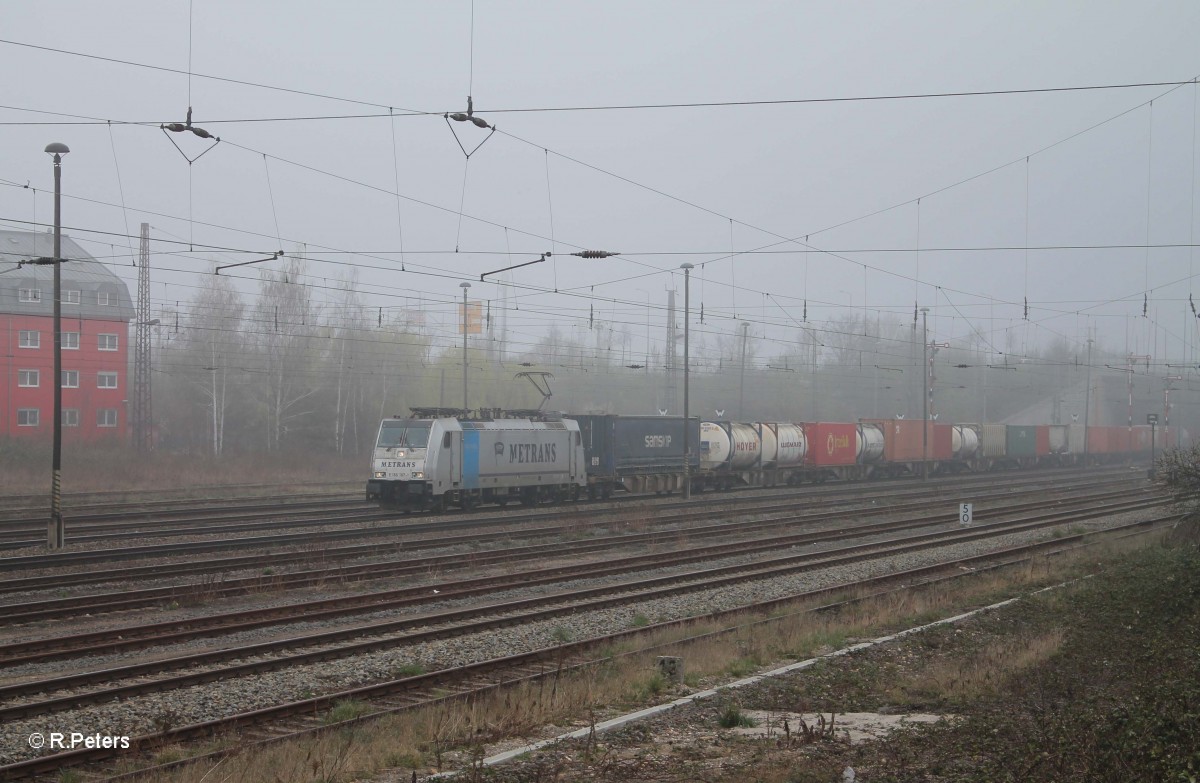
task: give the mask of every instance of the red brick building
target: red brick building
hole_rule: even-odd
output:
[[[61,241],[61,254],[67,261],[61,265],[62,395],[63,443],[126,439],[128,407],[130,396],[128,364],[129,323],[134,315],[133,304],[126,284],[65,235]],[[54,325],[53,312],[53,266],[17,265],[17,261],[53,256],[53,235],[0,230],[0,363],[0,438],[52,438]]]

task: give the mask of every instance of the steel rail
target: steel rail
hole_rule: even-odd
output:
[[[973,578],[984,568],[1012,566],[1042,555],[1053,555],[1086,546],[1089,540],[1143,534],[1177,519],[1176,514],[1093,532],[1072,534],[1052,541],[1033,543],[800,593],[750,605],[647,626],[513,656],[476,662],[460,667],[379,683],[133,738],[133,751],[145,755],[160,747],[198,739],[208,739],[232,731],[292,719],[309,724],[304,729],[273,733],[270,737],[173,762],[144,767],[108,778],[112,781],[134,779],[150,773],[171,770],[204,761],[215,761],[244,751],[356,726],[390,715],[493,692],[520,683],[604,663],[618,656],[607,654],[580,662],[566,662],[566,656],[585,655],[591,650],[609,648],[614,642],[645,637],[661,631],[793,605],[799,602],[836,597],[854,589],[900,582],[900,591],[927,585],[948,569],[955,569],[940,578],[950,581]],[[60,771],[65,768],[108,761],[129,752],[106,749],[80,749],[24,760],[0,767],[0,779],[16,779]],[[319,720],[320,713],[342,700],[380,701],[398,694],[409,695],[403,704],[388,706],[349,720],[330,723]],[[738,627],[671,641],[620,655],[632,656],[679,646],[734,630]],[[870,599],[873,595],[861,595],[794,613],[825,612]],[[446,685],[490,676],[489,681],[445,694]],[[997,558],[1017,555],[1017,559],[995,564]],[[784,620],[780,616],[759,620],[755,624]],[[957,568],[977,565],[966,573]],[[541,671],[528,671],[541,663]],[[546,670],[545,663],[558,664]]]
[[[718,587],[749,579],[760,579],[899,554],[958,543],[1059,525],[1085,518],[1165,505],[1169,500],[1160,498],[1145,500],[1129,500],[1096,508],[1038,514],[1012,522],[999,522],[965,530],[940,531],[820,552],[788,555],[751,563],[735,564],[511,600],[490,604],[439,611],[330,631],[54,678],[0,688],[0,698],[131,679],[165,671],[251,657],[301,647],[332,644],[356,637],[403,633],[400,638],[375,638],[334,647],[274,657],[147,682],[137,682],[31,703],[0,707],[0,720],[11,720],[139,695],[327,660],[408,644],[460,635],[656,598]],[[459,623],[442,629],[429,626]],[[610,573],[621,573],[624,569],[617,566]]]

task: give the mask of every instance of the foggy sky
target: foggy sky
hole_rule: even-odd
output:
[[[671,2],[207,2],[166,1],[105,3],[64,1],[6,3],[0,48],[4,82],[0,130],[0,225],[20,229],[52,219],[50,141],[65,142],[63,221],[71,235],[136,288],[129,256],[141,221],[152,223],[155,248],[151,310],[185,305],[213,263],[233,263],[305,246],[317,293],[354,273],[369,308],[425,307],[450,346],[460,281],[474,281],[471,296],[501,302],[500,285],[478,282],[481,273],[555,253],[554,261],[513,272],[507,320],[512,344],[532,343],[553,323],[566,330],[586,324],[590,311],[644,341],[647,301],[659,346],[666,287],[682,288],[679,263],[696,263],[691,299],[705,308],[705,330],[730,333],[749,320],[762,358],[795,344],[805,300],[810,321],[847,312],[911,320],[915,301],[930,308],[930,337],[956,343],[977,331],[1000,350],[1020,350],[1058,336],[1080,345],[1089,326],[1115,351],[1154,352],[1156,363],[1196,359],[1197,321],[1189,312],[1195,249],[1144,249],[1144,244],[1196,242],[1196,85],[1017,95],[724,107],[507,113],[503,109],[758,101],[1186,81],[1199,75],[1200,6],[1192,2],[919,3]],[[496,133],[466,162],[441,113],[466,110],[467,94]],[[224,140],[191,166],[157,125],[182,121],[190,103],[196,123]],[[468,151],[489,133],[466,123],[451,123]],[[1134,244],[1127,250],[1025,250],[1028,246]],[[584,260],[564,255],[587,247],[621,252],[618,259]],[[40,50],[19,43],[135,62],[171,72]],[[897,252],[819,254],[780,239],[806,237],[813,248]],[[259,278],[254,266],[229,271],[250,294]],[[363,115],[373,118],[238,122],[223,120]],[[195,136],[171,136],[193,158],[206,147]],[[209,79],[205,75],[278,87],[323,97]],[[189,248],[189,244],[250,250],[241,254]],[[1016,250],[943,253],[936,248],[996,248]],[[774,253],[727,256],[767,245]]]

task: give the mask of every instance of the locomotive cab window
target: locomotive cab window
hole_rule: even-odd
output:
[[[452,434],[449,432],[445,432],[443,438],[443,448],[447,449],[451,447],[452,438]]]
[[[377,448],[392,448],[403,447],[417,449],[427,448],[431,425],[429,421],[385,421],[382,425],[378,437]]]

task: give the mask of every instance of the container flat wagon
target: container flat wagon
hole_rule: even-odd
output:
[[[585,454],[589,498],[608,498],[614,491],[641,492],[669,492],[682,490],[685,432],[691,454],[688,471],[691,476],[697,474],[700,466],[701,431],[699,418],[691,417],[686,421],[681,417],[600,414],[571,416],[578,424]]]
[[[803,425],[787,422],[761,422],[745,423],[722,421],[701,422],[700,481],[703,486],[716,489],[728,489],[734,486],[774,486],[799,484],[808,474],[805,468],[808,443]]]

